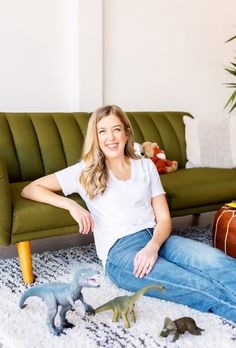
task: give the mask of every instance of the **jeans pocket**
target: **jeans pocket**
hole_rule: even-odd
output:
[[[152,239],[154,230],[153,228],[146,228],[145,230],[149,237],[150,236]]]

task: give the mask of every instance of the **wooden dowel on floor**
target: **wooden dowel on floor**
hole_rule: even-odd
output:
[[[200,214],[201,213],[195,213],[197,214],[193,214],[192,219],[192,226],[195,226],[199,224]]]

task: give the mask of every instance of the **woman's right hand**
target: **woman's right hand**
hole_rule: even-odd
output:
[[[69,211],[71,215],[78,224],[80,229],[79,232],[83,234],[87,234],[89,232],[94,230],[94,222],[92,218],[90,213],[76,202],[72,200],[71,199],[68,205],[68,211]]]

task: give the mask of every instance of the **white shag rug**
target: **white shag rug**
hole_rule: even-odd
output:
[[[181,305],[144,296],[137,301],[135,306],[136,318],[136,323],[131,323],[131,329],[125,329],[121,320],[117,323],[112,323],[112,311],[107,311],[91,316],[85,315],[82,305],[74,312],[70,311],[67,315],[68,320],[76,326],[72,329],[66,329],[66,335],[56,337],[50,334],[46,322],[46,305],[39,298],[31,297],[27,300],[27,308],[19,309],[18,303],[21,295],[27,288],[21,280],[21,275],[18,258],[0,260],[0,296],[1,300],[0,311],[0,348],[7,348],[15,347],[20,348],[81,348],[105,347],[110,348],[137,348],[141,347],[152,348],[156,347],[167,348],[212,348],[231,348],[236,347],[236,325],[213,314],[200,312]],[[40,283],[60,281],[69,282],[72,278],[74,266],[80,264],[100,271],[101,275],[99,279],[100,287],[96,289],[82,288],[85,301],[94,307],[96,307],[117,296],[131,294],[115,286],[104,276],[101,264],[96,255],[94,245],[92,245],[33,255],[33,265],[37,275],[36,285]],[[164,324],[164,320],[167,316],[174,320],[183,316],[192,316],[200,328],[204,329],[201,336],[194,336],[189,333],[182,334],[176,342],[172,342],[167,338],[160,337],[159,334]],[[185,235],[210,243],[210,233],[209,228],[196,227],[191,229],[176,232],[176,234]]]

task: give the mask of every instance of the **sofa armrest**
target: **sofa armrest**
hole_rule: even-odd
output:
[[[0,245],[7,245],[11,244],[11,237],[12,215],[12,208],[11,201],[10,186],[8,178],[7,168],[4,160],[0,155]]]

